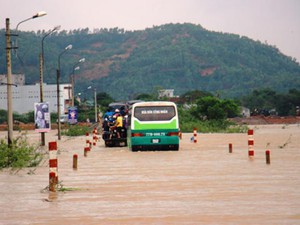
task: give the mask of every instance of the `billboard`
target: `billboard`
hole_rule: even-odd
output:
[[[51,124],[49,107],[49,103],[47,102],[44,102],[40,103],[34,103],[34,107],[35,125],[35,131],[40,132],[49,132],[51,128]]]
[[[77,107],[69,107],[68,110],[68,120],[69,124],[76,124],[78,121],[78,112]]]

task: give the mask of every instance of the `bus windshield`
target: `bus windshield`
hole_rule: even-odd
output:
[[[176,117],[176,111],[174,106],[139,106],[134,108],[134,117],[141,121],[166,121],[171,120],[175,115]]]

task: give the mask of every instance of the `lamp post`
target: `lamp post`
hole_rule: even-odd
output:
[[[13,135],[13,118],[12,99],[12,75],[11,54],[11,49],[15,49],[18,47],[12,47],[11,44],[11,38],[12,34],[10,32],[10,19],[6,17],[6,35],[5,33],[6,39],[6,55],[7,75],[7,111],[8,131],[8,145],[12,145]],[[24,22],[29,20],[32,19],[46,15],[46,12],[42,11],[33,16],[18,23],[16,30],[17,30],[19,25]],[[12,35],[14,36],[16,36],[16,35]]]
[[[42,39],[42,52],[39,57],[40,59],[40,102],[42,102],[44,101],[43,96],[43,77],[44,59],[44,42],[45,38],[55,31],[60,29],[60,26],[57,26],[55,27],[45,35],[44,36]],[[45,132],[41,132],[41,146],[45,146]]]
[[[95,109],[94,107],[95,111],[95,123],[97,123],[98,122],[97,117],[98,119],[97,114],[97,97],[96,88],[94,88],[94,99]]]
[[[47,15],[47,13],[45,11],[41,11],[31,17],[28,18],[18,23],[16,27],[16,29],[17,31],[20,24],[32,19],[33,19]]]
[[[60,91],[59,87],[60,83],[59,85],[60,73],[60,59],[63,54],[67,51],[71,49],[72,49],[72,45],[68,45],[59,55],[58,60],[57,79],[56,77],[57,85],[57,110],[58,126],[58,140],[61,140],[61,129],[60,112]]]
[[[72,102],[71,106],[74,107],[75,103],[74,97],[75,85],[75,70],[79,70],[81,68],[78,65],[81,63],[85,62],[85,58],[81,58],[73,67],[73,71],[71,79],[72,91]]]
[[[97,123],[97,97],[96,88],[94,88],[94,111],[95,119],[95,123]],[[92,89],[92,86],[90,86],[86,88],[89,90]]]
[[[69,81],[70,80],[71,85],[68,90],[69,100],[71,100],[70,106],[73,107],[74,107],[74,88],[73,90],[74,86],[74,77],[75,71],[80,69],[80,68],[78,65],[77,67],[73,66],[73,70],[71,75],[70,73]],[[72,92],[72,97],[71,94],[71,90]],[[72,87],[72,91],[71,89]]]

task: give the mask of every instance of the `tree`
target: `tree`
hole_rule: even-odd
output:
[[[114,102],[114,100],[110,95],[105,92],[99,92],[101,93],[97,93],[97,102],[100,106],[104,107],[108,107],[108,105],[112,102]]]
[[[300,91],[299,91],[295,89],[291,89],[288,94],[284,95],[285,94],[278,94],[276,99],[276,109],[278,113],[278,115],[282,116],[293,115],[293,116],[296,115],[297,107],[299,107],[300,105]]]
[[[257,111],[257,112],[261,112],[268,111],[274,108],[275,108],[276,101],[278,100],[276,92],[268,88],[268,89],[255,90],[249,95],[243,98],[242,103],[243,101],[244,106],[248,107],[252,112]]]
[[[233,117],[238,115],[239,111],[239,108],[237,104],[232,100],[224,100],[211,96],[207,96],[199,98],[196,101],[196,107],[192,109],[192,113],[196,118],[204,120],[204,119],[211,120],[223,120],[229,117]]]
[[[136,98],[137,100],[141,100],[148,101],[156,100],[154,96],[149,94],[143,93],[141,94],[139,94]]]
[[[196,90],[192,90],[194,91],[189,91],[185,93],[180,96],[181,102],[193,103],[195,100],[201,97],[208,96],[214,96],[210,93],[205,91]]]
[[[232,118],[238,116],[240,113],[238,104],[234,102],[235,101],[228,99],[226,99],[221,101],[221,106],[226,113],[226,117],[228,118]]]

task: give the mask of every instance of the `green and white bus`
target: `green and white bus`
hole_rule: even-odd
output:
[[[176,104],[172,102],[162,101],[157,101],[155,102],[143,102],[135,103],[129,111],[128,119],[127,138],[127,142],[129,147],[132,151],[155,150],[179,150],[179,122],[177,108]]]

